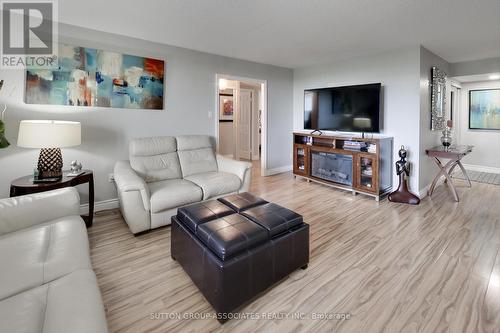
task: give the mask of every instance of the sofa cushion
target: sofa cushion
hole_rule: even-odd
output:
[[[87,233],[83,220],[78,216],[68,216],[45,224],[7,234],[0,238],[0,265],[1,269],[0,280],[0,300],[10,296],[41,285],[80,269],[91,269]]]
[[[157,137],[135,138],[130,141],[129,150],[129,154],[133,156],[151,156],[158,155],[175,152],[177,151],[177,145],[175,137],[166,136]]]
[[[225,260],[245,250],[249,250],[268,239],[266,230],[259,225],[251,221],[239,214],[232,214],[219,219],[213,220],[199,225],[197,229],[196,236],[222,260]]]
[[[181,169],[177,153],[176,140],[174,137],[152,137],[150,138],[141,138],[132,140],[129,149],[130,166],[147,182],[153,182],[170,179],[177,179],[182,177]]]
[[[150,190],[151,212],[154,213],[158,213],[162,211],[185,205],[196,202],[201,201],[203,196],[201,188],[188,180],[178,179],[173,179],[151,183],[149,185]]]
[[[164,180],[173,179],[178,179],[182,177],[180,165],[178,156],[176,152],[172,153],[150,156],[140,156],[138,157],[130,156],[130,163],[135,172],[148,183]]]
[[[177,214],[177,218],[183,223],[194,233],[197,231],[197,227],[201,224],[206,222],[232,214],[234,214],[234,212],[231,208],[220,202],[216,200],[202,202],[179,208]]]
[[[91,270],[79,270],[51,282],[15,295],[0,302],[0,332],[19,333],[24,332],[59,333],[89,333],[107,333],[107,325],[103,307],[95,275]]]
[[[184,178],[196,174],[210,172],[214,172],[218,171],[216,158],[212,148],[203,148],[201,149],[181,151],[178,152],[179,160],[181,166],[182,174]]]
[[[188,176],[199,173],[218,171],[217,163],[210,137],[205,135],[187,135],[185,136],[178,136],[177,139],[178,154],[183,176],[185,178]]]
[[[302,216],[288,209],[272,203],[268,203],[266,204],[257,206],[253,208],[244,211],[241,214],[246,217],[265,228],[268,232],[270,238],[273,237],[302,224],[304,220]]]
[[[267,201],[259,197],[257,197],[248,192],[243,192],[245,193],[234,194],[217,199],[221,202],[229,207],[233,210],[237,212],[241,212],[248,209],[261,205],[268,203]]]
[[[210,136],[206,135],[186,135],[182,136],[176,136],[177,144],[177,150],[180,151],[192,150],[206,148],[213,148]]]
[[[80,209],[80,197],[76,189],[72,188],[65,188],[39,193],[3,199],[0,199],[0,236],[37,225],[41,223],[51,221],[66,216],[79,215]]]
[[[190,181],[202,188],[203,192],[203,201],[217,196],[234,192],[238,191],[241,186],[241,182],[240,178],[233,174],[222,172],[207,172],[205,173],[201,173],[189,176],[184,178]]]

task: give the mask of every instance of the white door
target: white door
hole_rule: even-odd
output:
[[[239,94],[236,131],[237,133],[236,137],[237,139],[237,158],[251,159],[252,146],[251,142],[252,124],[252,117],[253,101],[252,90],[244,89],[239,89]]]

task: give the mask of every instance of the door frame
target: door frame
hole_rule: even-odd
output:
[[[452,103],[456,103],[453,108],[453,116],[452,123],[456,138],[459,143],[461,139],[461,123],[463,119],[461,117],[462,111],[461,113],[462,105],[462,88],[460,83],[450,79],[450,87],[449,91],[450,91],[449,97],[450,103],[449,102],[450,108],[450,115],[451,113]],[[453,100],[451,97],[453,91]]]
[[[215,135],[217,151],[219,150],[219,79],[222,79],[247,82],[256,84],[260,84],[261,88],[262,107],[261,124],[262,128],[261,135],[261,175],[263,176],[267,175],[268,143],[268,133],[267,129],[268,119],[268,85],[267,80],[238,76],[227,74],[223,74],[215,73],[215,82],[214,86],[215,96]]]

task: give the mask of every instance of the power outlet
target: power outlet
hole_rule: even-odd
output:
[[[109,174],[108,175],[108,181],[111,183],[115,181],[114,175],[115,174],[111,173]]]

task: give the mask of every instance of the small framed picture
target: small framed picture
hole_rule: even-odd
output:
[[[233,121],[233,112],[234,111],[233,106],[233,96],[231,95],[220,95],[219,98],[219,120]]]

